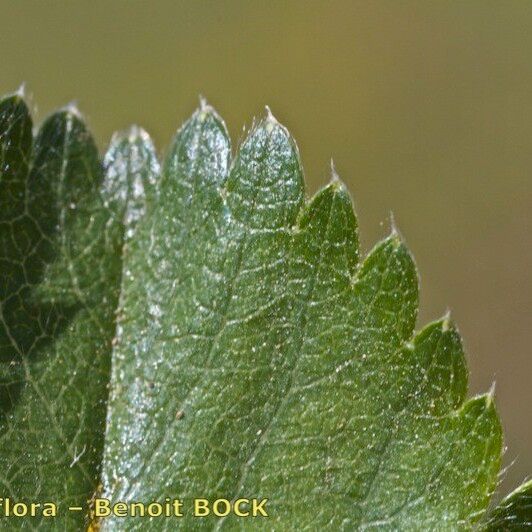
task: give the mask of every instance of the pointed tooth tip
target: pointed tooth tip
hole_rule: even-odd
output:
[[[390,211],[390,228],[389,239],[394,241],[395,242],[397,246],[401,245],[404,241],[402,234],[398,228],[394,215],[392,211]]]
[[[266,115],[263,119],[258,121],[256,125],[257,128],[264,128],[268,134],[271,134],[273,131],[280,132],[288,139],[292,138],[291,137],[290,133],[286,127],[274,116],[269,106],[265,106]],[[253,126],[252,130],[256,128]]]
[[[199,99],[200,111],[204,111],[204,112],[212,109],[211,105],[210,105],[205,97],[201,94],[200,93],[198,97]]]
[[[336,169],[335,166],[333,158],[331,157],[330,161],[331,181],[333,182],[340,181],[340,179]]]
[[[27,95],[26,82],[22,82],[18,88],[15,92],[15,95],[19,97],[23,100],[25,100]]]
[[[488,392],[486,398],[488,407],[490,404],[493,403],[495,395],[496,389],[496,381],[494,380]]]
[[[441,325],[443,330],[441,331],[446,332],[450,329],[451,325],[451,312],[449,308],[448,308],[442,319]]]
[[[265,126],[267,131],[271,132],[275,128],[279,127],[288,134],[286,129],[278,120],[274,115],[268,105],[265,105],[265,109],[266,115],[264,119]]]
[[[126,131],[126,135],[129,142],[134,143],[139,140],[146,141],[150,139],[149,135],[145,129],[140,126],[134,124]]]
[[[389,220],[390,218],[390,233],[392,236],[399,235],[399,233],[394,214],[393,215],[393,211],[390,211]]]
[[[77,118],[83,120],[83,116],[81,112],[78,107],[77,101],[71,101],[63,107],[60,111],[64,112]]]
[[[28,96],[26,86],[26,82],[23,82],[17,89],[4,95],[0,95],[0,100],[8,99],[20,102],[20,101],[26,103],[28,106],[27,98]]]
[[[151,138],[147,131],[140,126],[135,124],[124,130],[117,131],[112,134],[110,141],[110,148],[114,145],[118,145],[124,142],[131,144],[135,144],[139,142],[146,143],[151,143]]]
[[[275,116],[273,114],[270,107],[267,105],[265,105],[266,119],[266,121],[269,121],[274,123],[277,124],[279,123]]]
[[[218,114],[216,110],[206,99],[203,95],[199,95],[199,106],[196,110],[193,116],[198,118],[200,122],[205,121],[208,116],[212,116],[219,120],[219,121],[224,122]]]
[[[329,185],[337,191],[347,191],[345,184],[340,177],[336,170],[333,159],[331,157],[330,164],[330,176]]]

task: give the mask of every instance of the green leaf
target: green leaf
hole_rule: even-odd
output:
[[[454,530],[481,526],[498,476],[503,436],[491,393],[467,400],[467,371],[460,336],[448,315],[414,332],[418,305],[418,278],[413,258],[395,230],[361,261],[355,217],[348,192],[336,176],[310,200],[305,200],[303,174],[295,141],[270,113],[254,126],[231,163],[231,146],[223,120],[205,103],[178,132],[160,170],[150,138],[139,128],[114,138],[102,164],[77,112],[62,111],[45,121],[32,145],[31,120],[20,95],[0,102],[0,258],[2,262],[0,352],[1,375],[0,478],[5,492],[14,499],[57,500],[65,510],[47,527],[78,530],[88,521],[88,499],[97,494],[118,501],[164,502],[166,497],[184,500],[183,518],[109,517],[90,526],[111,530],[329,529]],[[193,498],[267,498],[268,518],[193,517],[191,505]],[[530,521],[530,509],[515,494],[487,520],[491,525]],[[36,518],[8,522],[16,527],[44,524]],[[85,512],[67,512],[67,505],[82,505]]]
[[[105,427],[111,346],[121,275],[121,250],[124,225],[116,220],[129,194],[124,179],[124,168],[116,177],[110,191],[115,204],[108,205],[102,192],[102,169],[96,147],[77,111],[72,108],[60,111],[45,120],[33,142],[31,118],[21,96],[17,94],[0,100],[0,259],[2,267],[0,337],[0,481],[2,496],[29,502],[53,501],[63,508],[54,522],[59,530],[83,526],[87,519],[86,507],[99,482]],[[38,519],[16,518],[10,521],[10,526],[27,528]],[[82,512],[66,512],[68,505],[84,507]],[[136,160],[128,156],[128,165]]]
[[[332,529],[387,525],[390,529],[472,524],[487,505],[499,467],[501,432],[490,395],[463,404],[467,378],[459,335],[446,317],[413,336],[417,307],[417,276],[412,258],[396,233],[381,242],[359,266],[356,222],[348,194],[337,179],[305,205],[302,172],[296,147],[288,132],[270,116],[255,126],[228,169],[229,142],[222,122],[212,110],[203,107],[180,129],[165,163],[158,207],[148,216],[126,258],[117,342],[114,353],[103,476],[105,495],[114,500],[156,500],[171,492],[187,500],[199,495],[209,498],[268,497],[272,525]],[[234,518],[199,521],[188,513],[179,522],[183,528],[235,526]],[[109,518],[106,528],[143,527],[142,519]]]

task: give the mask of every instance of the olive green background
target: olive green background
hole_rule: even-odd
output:
[[[532,359],[531,355],[532,291],[530,280],[532,213],[532,3],[525,1],[338,1],[334,2],[240,1],[0,1],[0,93],[12,91],[24,80],[38,121],[55,108],[76,99],[103,150],[112,132],[138,122],[152,134],[162,152],[176,129],[198,104],[198,95],[203,93],[225,118],[235,145],[266,103],[298,140],[310,192],[328,181],[330,156],[353,195],[360,221],[364,250],[389,232],[391,210],[417,261],[421,277],[420,325],[450,309],[463,334],[470,362],[472,394],[486,390],[496,381],[496,396],[506,435],[504,491],[532,472]]]

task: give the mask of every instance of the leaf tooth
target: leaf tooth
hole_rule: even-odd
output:
[[[44,121],[39,130],[35,143],[35,166],[42,171],[46,177],[46,181],[37,185],[41,188],[46,187],[52,187],[57,196],[56,200],[68,206],[71,200],[84,193],[93,192],[99,185],[99,180],[101,176],[98,151],[92,136],[87,127],[84,117],[73,104],[70,104],[53,113]]]
[[[235,218],[256,230],[273,230],[283,227],[292,227],[303,204],[304,192],[303,174],[297,146],[287,129],[276,120],[271,113],[256,124],[242,144],[236,157],[227,184],[228,204]]]
[[[500,438],[499,453],[502,449],[502,429],[494,400],[491,387],[488,392],[477,395],[464,402],[456,412],[455,417],[459,419],[459,423],[473,422],[478,425],[472,429],[474,433],[477,437],[479,442],[489,444],[489,437],[493,435]]]
[[[391,347],[398,348],[411,337],[414,329],[418,307],[418,283],[417,270],[413,257],[397,232],[392,234],[377,244],[366,257],[359,268],[354,281],[355,297],[354,304],[361,308],[360,315],[364,317],[364,327],[369,328],[374,328],[379,331],[379,336]]]
[[[350,195],[340,180],[336,178],[314,195],[301,212],[298,221],[298,232],[302,233],[303,244],[306,249],[302,250],[304,255],[313,262],[328,265],[330,269],[328,275],[321,275],[320,281],[333,280],[339,276],[350,283],[358,265],[358,255],[359,249],[357,220],[353,209]]]
[[[170,182],[169,186],[173,188],[172,182],[177,182],[180,187],[179,194],[184,198],[203,193],[206,188],[218,187],[225,181],[229,169],[231,149],[230,140],[225,123],[212,106],[200,97],[200,106],[181,127],[176,134],[164,162],[164,168],[165,182]]]
[[[466,521],[476,521],[486,506],[495,488],[502,455],[502,427],[491,395],[487,393],[475,397],[465,402],[455,414],[449,418],[452,441],[456,442],[457,452],[449,452],[449,459],[441,480],[442,490],[442,497],[447,497],[449,502],[458,497],[457,505],[463,513],[460,517]],[[468,487],[465,500],[463,490],[457,488],[461,486]]]
[[[447,314],[440,319],[428,324],[414,336],[412,343],[414,349],[407,354],[403,354],[404,362],[412,361],[412,377],[416,391],[416,409],[426,410],[428,406],[434,415],[441,415],[461,405],[467,393],[467,382],[468,376],[461,336]]]
[[[493,509],[486,523],[480,528],[486,532],[506,530],[514,530],[516,531],[529,529],[532,525],[532,480],[528,480],[503,499],[496,508]]]
[[[93,246],[97,246],[104,234],[103,229],[97,230],[97,224],[102,223],[103,217],[100,190],[102,175],[100,157],[93,139],[81,115],[68,107],[55,112],[46,119],[40,128],[35,141],[34,161],[28,180],[28,208],[31,218],[38,224],[39,230],[50,244],[55,260],[48,264],[43,283],[39,287],[40,299],[49,301],[59,297],[77,297],[76,292],[90,290],[94,273],[89,271],[89,261],[82,259],[83,255],[88,255]],[[70,271],[70,276],[65,276],[64,271]]]
[[[155,198],[158,177],[160,173],[160,167],[152,140],[147,132],[139,126],[133,125],[126,131],[114,134],[104,160],[105,174],[103,184],[103,194],[107,205],[113,214],[119,218],[126,228],[126,237],[130,238],[134,233],[137,223],[145,213],[148,201]]]

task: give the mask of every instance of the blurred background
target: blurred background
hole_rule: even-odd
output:
[[[391,210],[418,263],[421,279],[421,306],[418,327],[450,310],[464,337],[471,370],[471,394],[487,391],[496,380],[496,398],[506,436],[505,475],[502,488],[505,492],[532,472],[532,311],[532,245],[532,3],[524,1],[294,1],[93,1],[0,1],[0,93],[13,91],[25,80],[38,123],[54,109],[76,99],[103,150],[113,131],[137,123],[149,130],[162,153],[176,129],[198,104],[198,94],[204,95],[225,118],[235,145],[266,103],[298,140],[310,194],[329,180],[330,157],[352,193],[360,221],[362,245],[365,251],[389,232]]]

